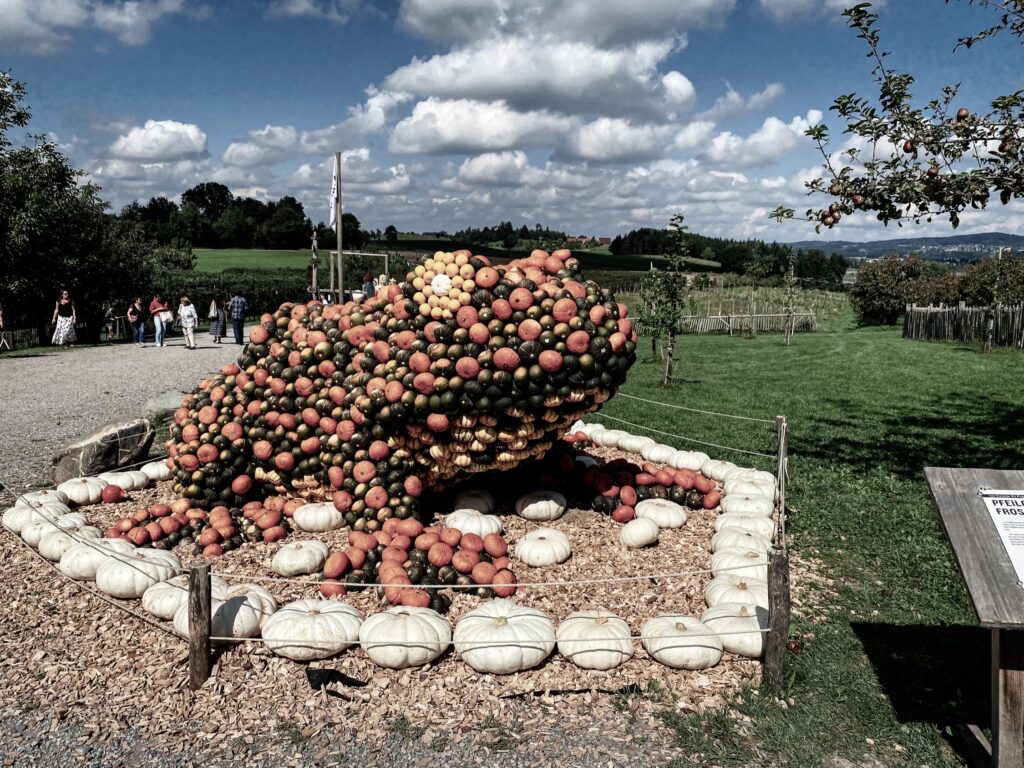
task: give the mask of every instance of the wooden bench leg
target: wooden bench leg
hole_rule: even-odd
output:
[[[992,633],[992,765],[996,768],[1019,768],[1024,762],[1024,632],[993,628]]]

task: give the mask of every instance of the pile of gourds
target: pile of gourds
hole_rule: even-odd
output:
[[[618,389],[635,359],[635,335],[625,307],[610,292],[580,277],[578,261],[567,251],[535,251],[527,258],[492,267],[486,258],[463,251],[436,254],[410,272],[403,284],[389,287],[386,298],[342,305],[284,304],[274,315],[263,315],[238,361],[199,386],[176,412],[168,447],[174,463],[175,490],[195,507],[238,506],[250,497],[265,498],[274,494],[333,504],[350,528],[368,533],[377,532],[388,518],[422,518],[420,498],[425,491],[445,488],[476,473],[510,469],[527,460],[543,456],[580,416],[596,409]]]

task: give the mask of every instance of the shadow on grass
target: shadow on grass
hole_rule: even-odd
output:
[[[791,450],[803,456],[846,465],[861,471],[871,471],[881,468],[903,478],[919,480],[925,466],[981,467],[1007,469],[1018,467],[1024,460],[1024,443],[1020,426],[1024,421],[1024,406],[968,393],[959,393],[955,402],[914,404],[892,399],[883,404],[880,400],[874,413],[859,416],[862,405],[843,399],[828,399],[822,403],[821,416],[803,425],[798,437],[791,441]],[[874,421],[881,426],[876,435],[864,435],[863,424],[864,420]]]
[[[851,626],[872,666],[880,686],[890,700],[897,719],[903,723],[930,723],[950,737],[951,745],[965,757],[973,753],[973,745],[953,735],[959,725],[973,724],[985,729],[990,726],[990,631],[981,627],[959,626],[900,625],[855,622]]]

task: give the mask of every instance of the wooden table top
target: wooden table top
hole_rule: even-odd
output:
[[[924,474],[981,626],[1024,630],[1024,588],[1019,586],[1016,572],[1003,546],[996,528],[978,491],[980,487],[1005,490],[1024,490],[1024,471],[983,469],[926,467]]]

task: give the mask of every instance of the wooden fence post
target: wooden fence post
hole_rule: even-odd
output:
[[[768,631],[765,644],[764,665],[764,678],[767,685],[777,696],[782,694],[784,679],[784,661],[788,643],[790,614],[790,593],[788,552],[785,546],[773,546],[768,551]]]
[[[210,565],[206,564],[189,570],[189,687],[193,690],[199,689],[210,676],[211,664],[211,592]]]

